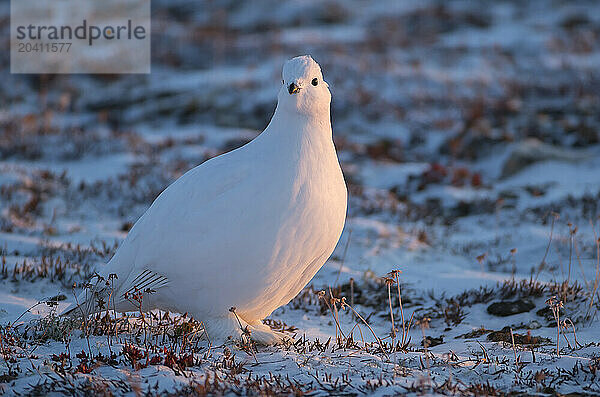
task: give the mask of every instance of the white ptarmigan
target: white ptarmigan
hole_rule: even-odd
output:
[[[263,319],[296,296],[312,278],[333,252],[344,226],[347,202],[347,190],[332,138],[330,111],[331,95],[318,64],[309,56],[299,56],[286,62],[283,68],[283,83],[279,91],[276,110],[266,129],[251,142],[235,150],[209,160],[189,171],[164,190],[135,224],[111,260],[101,271],[101,276],[118,275],[110,287],[97,286],[93,295],[106,298],[111,294],[109,304],[119,311],[131,311],[137,309],[125,295],[136,290],[152,292],[143,294],[143,310],[159,309],[188,313],[205,325],[209,338],[213,343],[241,337],[242,333],[236,314],[243,327],[248,327],[252,340],[266,344],[278,343],[282,337],[262,323]],[[97,300],[84,291],[79,298],[81,305],[68,311],[73,314],[98,311]],[[235,314],[229,310],[235,306]]]

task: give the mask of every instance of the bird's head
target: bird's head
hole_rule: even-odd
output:
[[[320,66],[308,55],[293,58],[287,61],[283,67],[282,78],[282,85],[278,97],[278,106],[287,111],[296,112],[305,115],[329,115],[329,110],[331,99],[331,95],[328,88],[328,84],[324,81]]]

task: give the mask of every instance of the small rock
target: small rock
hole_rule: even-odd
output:
[[[502,172],[502,179],[511,176],[519,172],[528,166],[537,162],[552,160],[575,162],[591,157],[589,153],[583,150],[578,150],[560,147],[544,143],[537,139],[531,138],[516,144],[505,163]]]
[[[488,330],[483,327],[480,328],[464,334],[462,334],[456,337],[457,338],[472,339],[477,338],[488,333],[493,332],[493,330]]]
[[[550,307],[546,306],[536,312],[537,315],[544,318],[548,321],[554,321],[554,325],[555,324],[555,320],[554,315]],[[564,315],[564,309],[560,307],[559,311],[559,315],[562,316]]]
[[[431,347],[439,345],[444,343],[443,336],[441,336],[437,338],[429,336],[426,336],[424,340],[421,343],[421,345],[425,347],[425,342],[427,345],[427,347]]]
[[[510,327],[505,327],[501,330],[492,332],[488,335],[487,340],[495,342],[502,342],[512,344],[514,338],[515,345],[532,345],[536,346],[544,344],[550,344],[551,340],[547,338],[536,336],[532,336],[529,332],[525,335],[520,334],[513,332],[511,335],[511,331]]]
[[[506,301],[494,302],[487,308],[487,312],[492,315],[503,317],[521,313],[527,312],[535,308],[535,304],[529,301],[525,300],[517,300],[515,301]]]

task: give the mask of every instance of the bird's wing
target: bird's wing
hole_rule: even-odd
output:
[[[166,241],[172,242],[177,240],[176,233],[180,224],[186,220],[198,218],[198,213],[215,201],[219,200],[246,178],[251,171],[252,162],[244,161],[244,154],[241,148],[209,160],[189,171],[165,189],[155,200],[150,207],[135,224],[111,260],[99,273],[106,281],[113,275],[117,275],[109,285],[100,282],[86,291],[82,292],[78,298],[78,303],[72,305],[63,312],[64,315],[77,315],[94,313],[100,310],[97,303],[101,299],[105,301],[109,298],[118,305],[131,300],[131,296],[136,293],[154,292],[168,285],[170,281],[163,269],[171,264],[151,263],[145,259],[154,256],[160,256],[159,243]]]
[[[99,273],[107,280],[112,273],[118,276],[111,288],[94,288],[94,293],[81,294],[78,307],[85,305],[85,313],[94,312],[95,303],[86,301],[94,298],[112,295],[111,299],[123,302],[133,293],[148,290],[157,290],[170,284],[164,268],[173,265],[147,260],[151,257],[161,259],[161,247],[175,243],[180,238],[177,234],[183,223],[198,222],[200,227],[208,228],[214,225],[204,214],[213,202],[230,196],[230,191],[240,185],[252,171],[252,161],[245,161],[243,152],[238,149],[223,155],[209,160],[189,171],[164,190],[155,200],[150,207],[135,224],[111,260]],[[181,269],[183,278],[187,269]],[[68,311],[73,311],[77,307],[70,307]]]

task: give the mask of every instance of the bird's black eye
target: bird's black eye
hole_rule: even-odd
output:
[[[318,79],[316,78],[314,78],[311,83],[313,86],[317,86],[318,84]]]
[[[282,84],[285,84],[285,82],[282,78]]]

